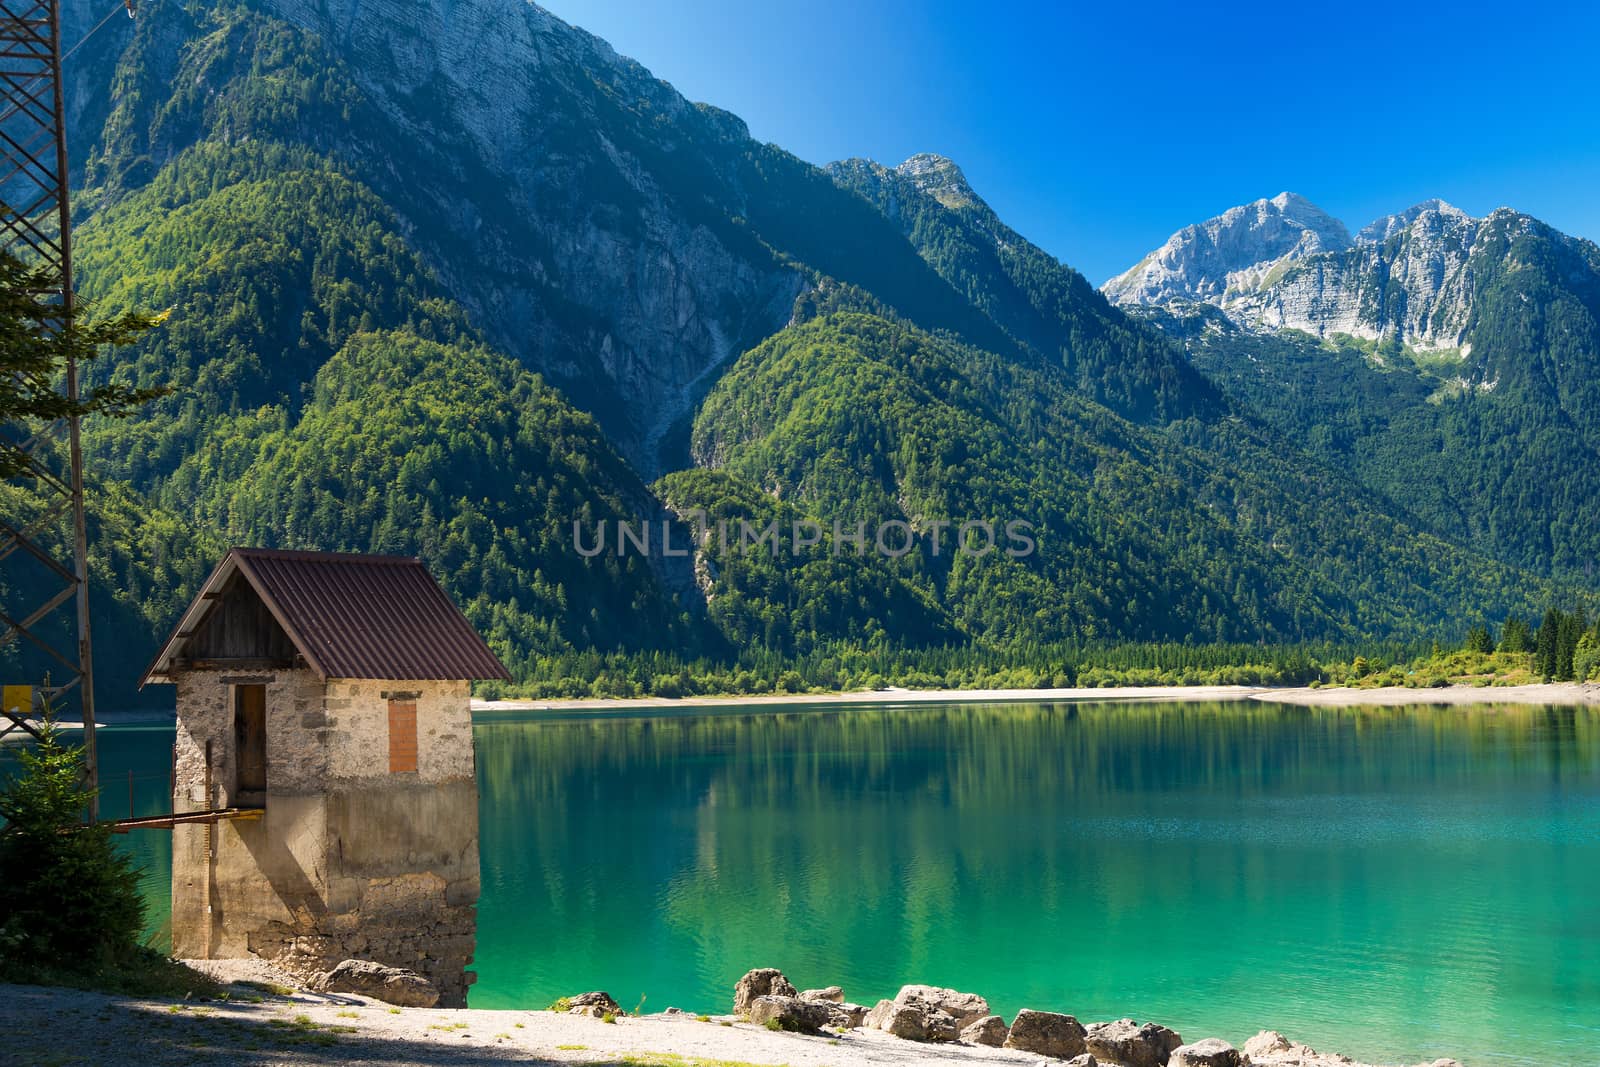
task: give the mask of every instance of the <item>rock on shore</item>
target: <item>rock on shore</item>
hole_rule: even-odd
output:
[[[624,1017],[626,1013],[609,993],[602,991],[590,991],[565,998],[569,1014],[586,1015],[599,1019]]]
[[[752,1004],[758,997],[769,996],[797,997],[798,991],[777,968],[757,968],[749,971],[739,979],[735,986],[733,1001],[733,1014],[738,1015],[748,1014]]]
[[[902,986],[895,998],[880,1000],[871,1010],[846,1001],[842,987],[830,986],[797,993],[789,979],[774,967],[749,971],[735,986],[734,1014],[770,1028],[816,1034],[828,1026],[839,1032],[861,1028],[912,1041],[970,1046],[975,1055],[979,1049],[1007,1049],[1060,1060],[1068,1067],[1369,1067],[1342,1056],[1321,1053],[1273,1031],[1261,1031],[1239,1048],[1215,1037],[1186,1044],[1178,1032],[1154,1022],[1139,1023],[1131,1018],[1083,1024],[1070,1014],[1026,1008],[1019,1011],[1009,1027],[981,995],[940,987],[912,984]],[[1455,1060],[1440,1059],[1422,1067],[1461,1067]]]
[[[1183,1044],[1180,1035],[1168,1028],[1152,1023],[1140,1025],[1133,1020],[1125,1018],[1117,1021],[1092,1024],[1087,1028],[1084,1043],[1087,1051],[1099,1059],[1127,1067],[1165,1067],[1172,1052]]]
[[[1242,1051],[1243,1055],[1242,1063],[1255,1067],[1369,1067],[1369,1065],[1355,1063],[1345,1056],[1331,1053],[1323,1053],[1303,1044],[1289,1040],[1277,1031],[1263,1030],[1244,1043]],[[1419,1067],[1462,1067],[1456,1059],[1441,1058]]]
[[[994,1047],[1002,1047],[1009,1035],[1010,1029],[1000,1015],[990,1015],[968,1025],[959,1032],[959,1039],[964,1043]]]
[[[1225,1041],[1213,1037],[1191,1044],[1181,1045],[1173,1050],[1167,1062],[1167,1067],[1250,1067],[1250,1059]]]
[[[1023,1008],[1015,1017],[1004,1047],[1043,1055],[1059,1059],[1068,1059],[1086,1052],[1085,1040],[1086,1030],[1072,1015]]]
[[[989,1004],[983,997],[950,989],[923,985],[904,985],[895,998],[895,1002],[924,1009],[941,1011],[951,1016],[958,1031],[990,1015]]]
[[[832,1004],[825,1001],[808,1000],[793,996],[762,995],[750,1003],[749,1018],[750,1022],[761,1025],[776,1023],[779,1029],[803,1033],[820,1033],[823,1027],[833,1024]]]
[[[371,997],[394,1005],[412,1007],[435,1007],[441,998],[440,991],[422,975],[412,971],[364,960],[347,959],[311,980],[307,986],[314,991],[337,993],[352,993]]]
[[[869,1028],[880,1029],[903,1038],[920,1041],[956,1041],[964,1029],[980,1022],[990,1015],[987,1001],[980,996],[945,988],[922,985],[905,985],[892,1000],[881,1000],[866,1016],[862,1023]]]

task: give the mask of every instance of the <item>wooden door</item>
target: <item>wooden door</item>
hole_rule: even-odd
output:
[[[246,684],[235,686],[235,734],[237,766],[236,788],[242,794],[254,794],[253,800],[262,801],[266,786],[266,686],[259,684]]]

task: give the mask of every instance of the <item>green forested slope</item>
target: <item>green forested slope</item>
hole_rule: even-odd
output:
[[[1013,340],[1063,367],[1072,390],[1135,420],[1160,422],[1188,416],[1213,417],[1223,410],[1217,391],[1183,359],[1179,350],[1164,337],[1118,311],[1076,271],[1054,259],[1006,225],[970,187],[955,164],[938,156],[919,156],[894,170],[863,159],[831,164],[829,171],[837,183],[863,196],[893,221],[931,267]]]
[[[1217,322],[1216,314],[1161,314],[1156,319],[1185,340],[1195,362],[1244,410],[1251,411],[1324,463],[1381,495],[1416,524],[1492,558],[1539,573],[1587,583],[1600,563],[1600,449],[1585,399],[1563,393],[1555,378],[1536,369],[1545,356],[1535,352],[1515,371],[1488,378],[1462,360],[1417,353],[1393,342],[1376,345],[1341,336],[1325,342],[1299,333],[1249,334]],[[1560,363],[1565,369],[1600,357],[1569,354]]]
[[[176,157],[147,185],[100,211],[80,227],[78,256],[82,295],[99,310],[139,307],[172,309],[167,324],[117,360],[117,376],[142,385],[164,384],[173,391],[135,424],[109,424],[96,459],[118,476],[146,487],[173,474],[220,416],[258,423],[296,414],[318,369],[357,331],[400,327],[424,336],[449,338],[471,334],[464,314],[442,298],[441,288],[398,234],[398,221],[372,193],[327,162],[305,151],[264,144],[205,144]]]
[[[1143,429],[1075,396],[1055,371],[1024,369],[1003,358],[870,314],[837,310],[790,328],[747,354],[721,379],[697,418],[693,446],[698,462],[724,470],[831,525],[834,519],[895,518],[926,530],[934,519],[1030,520],[1039,531],[1039,552],[1026,558],[933,556],[926,540],[899,564],[906,578],[943,606],[954,624],[971,637],[998,642],[1097,638],[1291,639],[1407,632],[1420,619],[1529,611],[1534,591],[1526,579],[1405,526],[1337,474],[1282,451],[1282,440],[1238,419],[1183,421],[1163,430]]]
[[[301,417],[252,441],[253,461],[235,479],[196,478],[167,488],[163,496],[194,500],[196,517],[235,543],[269,543],[423,557],[515,673],[526,674],[533,654],[585,648],[700,650],[696,631],[643,557],[606,554],[586,559],[573,550],[572,522],[633,521],[656,510],[647,490],[607,445],[594,422],[510,360],[477,346],[440,344],[402,332],[356,334],[320,369]],[[219,434],[209,448],[225,452],[234,444]]]
[[[134,419],[91,424],[88,446],[102,478],[138,488],[143,504],[190,523],[208,545],[259,544],[423,555],[512,668],[526,674],[533,655],[582,648],[672,648],[692,655],[702,650],[701,636],[645,559],[583,558],[571,550],[573,522],[636,520],[661,510],[647,489],[608,444],[597,426],[520,365],[484,346],[397,233],[394,219],[367,189],[307,153],[252,145],[201,147],[174,160],[151,184],[96,215],[80,232],[86,296],[97,308],[172,307],[169,324],[119,361],[118,375],[143,384],[167,382],[174,391]],[[122,580],[127,604],[148,600],[143,582]]]

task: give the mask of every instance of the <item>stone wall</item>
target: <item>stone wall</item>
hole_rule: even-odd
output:
[[[267,785],[270,793],[299,792],[326,778],[328,737],[322,727],[324,696],[323,685],[312,671],[245,672],[224,670],[188,671],[177,676],[178,719],[175,746],[176,811],[187,811],[232,806],[236,766],[233,723],[233,694],[235,684],[267,684]],[[213,798],[209,803],[204,794],[206,740],[212,743]]]
[[[383,778],[388,776],[388,701],[391,695],[402,700],[414,696],[417,709],[418,767],[415,778],[424,782],[443,782],[475,779],[475,766],[471,737],[470,690],[465,682],[350,680],[329,680],[324,703],[325,728],[330,736],[325,744],[326,762],[323,780]]]
[[[418,970],[440,987],[443,1005],[464,1005],[475,941],[476,903],[479,894],[478,808],[468,689],[464,683],[334,680],[324,688],[307,670],[257,676],[207,671],[180,677],[176,796],[178,811],[204,808],[204,742],[210,737],[217,804],[226,804],[234,773],[232,683],[267,681],[267,800],[259,820],[222,822],[213,829],[214,855],[206,855],[206,826],[176,827],[173,854],[173,934],[175,954],[188,957],[264,957],[303,977],[352,957]],[[388,773],[388,701],[391,695],[417,702],[418,755],[416,772]]]

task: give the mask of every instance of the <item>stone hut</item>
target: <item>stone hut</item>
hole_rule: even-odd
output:
[[[475,944],[476,903],[479,893],[478,806],[469,701],[471,679],[508,679],[506,670],[418,559],[235,548],[218,564],[147,671],[144,682],[176,685],[177,728],[174,758],[174,812],[223,812],[217,820],[173,827],[172,948],[182,958],[264,958],[303,978],[351,957],[416,970],[434,982],[444,1006],[464,1006]]]

